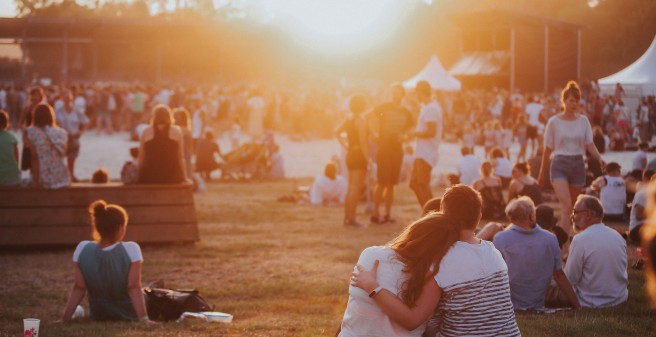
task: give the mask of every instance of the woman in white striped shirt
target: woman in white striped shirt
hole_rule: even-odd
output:
[[[448,217],[454,227],[459,229],[459,239],[449,250],[439,264],[433,277],[426,283],[414,306],[409,306],[393,293],[388,291],[382,291],[373,299],[392,320],[408,329],[412,329],[423,324],[426,318],[434,314],[428,323],[426,335],[431,336],[522,336],[517,326],[510,295],[507,267],[500,253],[491,242],[478,239],[473,232],[481,218],[481,201],[480,194],[467,185],[457,185],[448,189],[443,196],[441,209]],[[369,272],[360,265],[351,284],[366,291],[378,288],[377,275],[377,263]]]

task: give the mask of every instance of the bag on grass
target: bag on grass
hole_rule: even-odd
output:
[[[201,296],[197,290],[173,290],[157,288],[144,288],[143,290],[147,298],[147,309],[150,320],[169,321],[179,319],[183,312],[196,312],[213,311],[213,307]]]

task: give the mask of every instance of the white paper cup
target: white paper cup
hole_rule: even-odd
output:
[[[39,319],[31,318],[25,318],[24,321],[24,332],[23,336],[26,337],[38,337],[39,333],[39,327],[40,321]]]

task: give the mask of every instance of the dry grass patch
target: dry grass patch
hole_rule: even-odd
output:
[[[398,188],[396,214],[397,224],[358,229],[341,227],[342,208],[322,208],[276,202],[276,198],[291,191],[292,181],[211,184],[209,193],[196,195],[201,241],[193,246],[165,245],[142,246],[145,261],[143,268],[144,283],[156,279],[165,279],[168,288],[196,288],[217,310],[234,314],[233,324],[197,322],[167,323],[152,328],[133,323],[103,323],[84,321],[66,325],[55,323],[59,318],[72,284],[71,257],[74,248],[7,250],[0,251],[0,336],[20,336],[23,317],[39,317],[42,321],[42,335],[50,336],[332,336],[339,325],[348,296],[348,280],[350,272],[360,253],[367,246],[386,243],[420,212],[413,194],[405,185]],[[586,310],[543,316],[521,315],[518,320],[524,336],[653,336],[655,329],[643,291],[642,273],[630,270],[630,302],[617,308],[602,310]],[[635,258],[631,249],[631,264]]]

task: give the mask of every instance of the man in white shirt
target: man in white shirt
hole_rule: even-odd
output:
[[[571,217],[574,229],[578,234],[574,236],[570,248],[569,257],[566,264],[565,273],[578,297],[582,307],[601,308],[615,306],[625,302],[628,298],[628,284],[626,240],[615,230],[608,227],[601,222],[604,215],[604,210],[599,199],[588,195],[580,195],[575,203]]]
[[[611,221],[625,221],[626,195],[626,187],[624,179],[621,175],[621,166],[615,162],[611,162],[607,164],[606,169],[607,174],[599,177],[593,181],[591,185],[592,189],[599,194],[600,199],[605,212],[605,216],[604,219]]]
[[[337,175],[337,165],[333,162],[329,162],[324,169],[324,174],[316,177],[309,193],[310,203],[314,205],[322,205],[326,206],[341,205],[344,203],[347,190],[347,183],[344,177]]]
[[[475,180],[480,179],[480,170],[481,160],[473,154],[471,148],[465,146],[461,148],[461,154],[464,156],[458,161],[457,165],[459,176],[460,183],[471,186]]]
[[[647,153],[649,150],[649,144],[643,141],[638,144],[638,149],[634,155],[632,161],[632,170],[645,170],[648,162],[647,157]]]
[[[442,111],[438,103],[432,100],[432,90],[430,84],[424,80],[417,83],[415,89],[418,99],[423,106],[419,115],[416,130],[414,134],[416,138],[415,150],[415,154],[410,181],[410,187],[414,191],[421,208],[429,200],[433,197],[430,185],[432,168],[437,164],[439,157],[439,148],[441,140],[442,130]]]
[[[536,153],[538,146],[541,147],[541,136],[543,132],[544,126],[539,120],[540,113],[544,110],[544,105],[538,103],[534,97],[529,97],[528,103],[525,108],[525,110],[528,116],[528,122],[529,126],[527,129],[527,138],[531,145],[531,154],[529,157]]]

